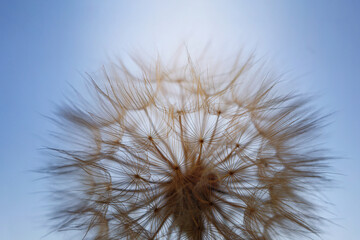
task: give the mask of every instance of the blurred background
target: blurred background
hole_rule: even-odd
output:
[[[57,104],[63,102],[72,85],[81,91],[84,82],[82,73],[95,71],[115,57],[126,59],[133,53],[142,53],[152,56],[157,54],[167,57],[185,42],[190,52],[202,49],[210,42],[212,51],[219,55],[237,54],[240,49],[255,51],[255,55],[278,73],[284,73],[292,88],[304,93],[316,96],[316,105],[322,108],[325,113],[333,113],[328,120],[329,124],[324,131],[324,141],[331,154],[339,158],[331,162],[334,181],[330,190],[324,188],[324,199],[329,202],[326,215],[333,223],[326,226],[322,238],[326,240],[359,240],[360,192],[360,140],[360,78],[360,1],[309,1],[279,1],[219,1],[97,1],[93,0],[73,1],[34,1],[0,0],[0,239],[8,240],[35,239],[61,240],[66,238],[60,233],[50,233],[47,214],[51,204],[44,193],[46,182],[40,179],[44,176],[33,171],[44,166],[45,157],[40,152],[46,144],[53,125],[45,116],[51,116]]]

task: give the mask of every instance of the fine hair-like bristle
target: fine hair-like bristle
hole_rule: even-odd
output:
[[[317,213],[311,192],[324,181],[325,159],[315,143],[321,118],[306,98],[292,93],[285,94],[278,90],[276,78],[254,65],[251,57],[241,62],[238,57],[228,70],[217,65],[203,67],[188,56],[182,66],[177,59],[176,64],[148,63],[135,59],[139,70],[128,69],[122,62],[113,63],[96,74],[89,75],[90,100],[77,99],[59,109],[55,119],[61,128],[58,145],[49,149],[53,156],[52,163],[47,169],[58,189],[52,194],[58,204],[53,214],[57,230],[79,230],[86,239],[247,239],[266,240],[292,236],[317,234],[320,218]]]

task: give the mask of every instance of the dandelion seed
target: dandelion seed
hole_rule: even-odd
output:
[[[211,239],[278,239],[299,234],[317,234],[318,230],[313,223],[319,220],[313,204],[307,197],[313,186],[318,186],[323,178],[321,170],[325,159],[314,149],[311,142],[319,125],[319,119],[300,96],[282,95],[275,91],[276,81],[269,75],[261,76],[250,59],[241,63],[237,60],[233,67],[228,71],[209,73],[209,69],[202,69],[189,60],[183,67],[177,66],[170,69],[158,62],[153,65],[137,61],[141,73],[139,78],[122,64],[114,64],[97,76],[89,76],[94,98],[81,106],[74,103],[62,108],[58,114],[67,147],[50,149],[57,155],[56,163],[48,169],[61,190],[57,192],[59,206],[53,217],[58,220],[57,230],[79,230],[88,239],[190,239],[194,240]]]

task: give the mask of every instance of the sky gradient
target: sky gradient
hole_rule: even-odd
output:
[[[359,240],[360,192],[360,143],[359,139],[360,133],[360,66],[360,5],[359,1],[168,1],[20,1],[0,1],[0,135],[0,240],[42,239],[56,240],[65,239],[62,234],[53,233],[48,235],[46,210],[50,203],[43,193],[47,181],[39,180],[43,176],[33,171],[43,166],[45,158],[41,153],[48,140],[49,132],[55,128],[45,116],[51,116],[57,104],[61,104],[73,86],[81,91],[83,84],[82,73],[95,71],[115,57],[125,58],[134,51],[167,56],[185,42],[190,50],[195,52],[210,43],[215,54],[236,54],[239,49],[255,50],[256,56],[262,59],[277,73],[284,73],[293,87],[303,93],[316,96],[315,103],[327,113],[333,113],[328,119],[330,124],[326,127],[323,139],[331,154],[337,157],[332,163],[335,181],[332,189],[326,192],[324,198],[332,204],[328,206],[332,223],[326,226],[323,239],[328,240],[346,239]]]

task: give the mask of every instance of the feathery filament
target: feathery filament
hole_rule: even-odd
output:
[[[90,101],[66,106],[59,111],[60,124],[63,128],[64,148],[52,148],[59,160],[48,169],[59,183],[59,206],[54,216],[60,223],[57,227],[61,230],[77,229],[90,239],[253,239],[264,240],[299,234],[318,233],[312,222],[320,220],[314,209],[314,204],[306,197],[310,190],[323,179],[321,172],[324,159],[311,144],[318,126],[319,119],[315,113],[301,97],[292,95],[281,95],[275,89],[277,84],[270,75],[262,75],[249,59],[242,63],[238,62],[224,75],[216,67],[210,75],[209,68],[202,69],[188,60],[185,65],[168,68],[159,62],[153,66],[137,60],[141,74],[132,73],[121,63],[112,65],[97,75],[89,76],[92,92]]]

